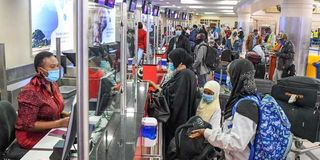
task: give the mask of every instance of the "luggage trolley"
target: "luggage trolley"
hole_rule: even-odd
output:
[[[303,139],[296,137],[293,138],[293,142],[295,146],[294,150],[292,147],[291,152],[292,152],[296,155],[294,155],[295,160],[299,160],[301,159],[300,156],[301,155],[305,154],[307,156],[312,160],[319,160],[319,158],[312,153],[310,152],[317,149],[320,149],[320,144],[314,145],[311,147],[305,147],[303,143],[308,141]]]

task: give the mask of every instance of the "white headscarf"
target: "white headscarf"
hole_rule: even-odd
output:
[[[218,82],[214,81],[209,81],[205,84],[204,89],[208,89],[214,92],[214,101],[208,104],[202,100],[201,101],[197,109],[196,115],[200,116],[202,119],[208,122],[214,113],[219,109],[220,109],[220,103],[219,99],[220,91],[220,86]]]

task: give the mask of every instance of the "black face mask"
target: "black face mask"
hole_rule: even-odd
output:
[[[196,44],[200,44],[203,40],[199,39],[197,39],[196,42]]]

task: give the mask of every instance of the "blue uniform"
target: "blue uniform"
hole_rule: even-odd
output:
[[[317,73],[317,79],[320,79],[320,62],[312,64],[316,67]]]

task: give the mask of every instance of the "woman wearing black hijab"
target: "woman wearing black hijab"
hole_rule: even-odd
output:
[[[162,91],[166,98],[171,112],[170,117],[168,121],[164,126],[165,138],[165,143],[166,149],[173,137],[176,130],[178,126],[184,124],[188,121],[190,117],[194,116],[196,112],[196,107],[195,100],[196,102],[197,84],[196,77],[193,71],[188,68],[192,65],[193,61],[192,57],[183,49],[178,48],[170,52],[169,56],[169,60],[172,62],[175,69],[173,77],[167,82],[161,88],[157,86],[153,86]]]
[[[254,141],[257,126],[258,122],[258,108],[254,101],[246,100],[240,102],[234,116],[232,116],[232,110],[234,105],[242,98],[252,95],[256,95],[256,87],[254,77],[255,72],[253,64],[247,60],[243,59],[241,60],[236,60],[231,63],[228,68],[228,73],[230,76],[230,80],[233,87],[230,98],[222,115],[222,128],[205,129],[197,130],[193,131],[190,137],[195,138],[200,136],[204,136],[213,146],[223,149],[225,152],[225,156],[227,160],[231,159],[244,160],[249,159],[250,153],[249,143]]]

